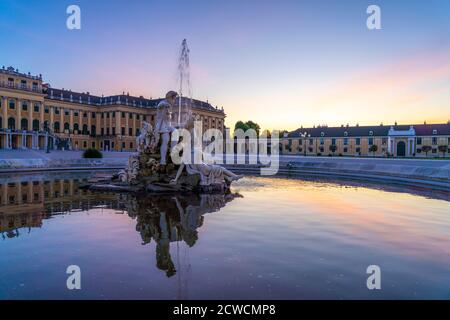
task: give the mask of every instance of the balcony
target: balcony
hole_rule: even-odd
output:
[[[1,81],[0,84],[0,88],[4,88],[18,90],[25,91],[29,92],[42,93],[42,90],[39,90],[39,87],[35,86],[31,86],[20,83],[21,84],[10,82]]]

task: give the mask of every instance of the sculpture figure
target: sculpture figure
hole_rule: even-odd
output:
[[[160,163],[164,167],[167,163],[167,159],[166,159],[170,141],[170,135],[174,129],[171,122],[172,109],[175,104],[176,99],[178,95],[175,91],[170,91],[166,94],[166,98],[159,103],[157,107],[157,112],[155,132],[156,134],[161,136],[161,141],[160,156],[161,154]]]

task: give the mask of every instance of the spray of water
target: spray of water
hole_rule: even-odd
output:
[[[178,63],[178,75],[179,93],[178,118],[178,125],[187,120],[186,118],[188,113],[191,109],[192,99],[192,91],[190,77],[189,52],[190,53],[187,43],[186,39],[182,40],[181,48]],[[183,94],[186,95],[187,99],[183,99]]]

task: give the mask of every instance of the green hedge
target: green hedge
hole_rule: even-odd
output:
[[[98,150],[93,148],[88,148],[90,149],[86,149],[83,154],[83,158],[101,158],[103,157],[102,153]]]

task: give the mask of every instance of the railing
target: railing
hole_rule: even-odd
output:
[[[0,87],[5,88],[19,90],[31,92],[42,93],[42,90],[39,90],[39,87],[34,86],[30,86],[22,84],[18,84],[9,82],[1,81],[0,83]]]

